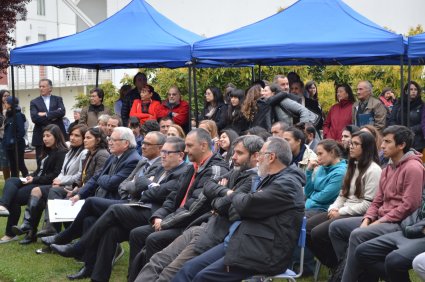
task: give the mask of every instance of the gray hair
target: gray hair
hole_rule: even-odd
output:
[[[156,143],[159,145],[164,145],[166,141],[167,137],[167,136],[162,133],[158,131],[150,131],[152,132],[148,132],[147,134],[151,134],[155,135],[156,140],[157,139]]]
[[[82,109],[80,108],[76,108],[72,111],[75,112],[81,113]]]
[[[206,130],[201,128],[195,128],[188,133],[188,135],[193,134],[195,134],[199,143],[203,142],[201,141],[207,142],[208,146],[209,149],[212,150],[212,141],[210,133]]]
[[[255,153],[260,151],[264,143],[264,141],[261,137],[253,135],[247,135],[245,136],[241,136],[235,139],[235,140],[232,145],[233,149],[237,144],[241,143],[244,147],[249,153],[251,155]]]
[[[269,142],[268,146],[267,151],[274,153],[275,153],[277,159],[283,164],[287,166],[289,166],[292,160],[292,154],[290,146],[288,142],[282,138],[276,137],[269,137],[266,142]]]
[[[279,78],[282,78],[283,79],[288,77],[284,75],[275,75],[273,79],[273,83],[276,83]]]
[[[129,141],[129,148],[132,149],[137,147],[137,145],[134,134],[133,134],[132,130],[126,127],[117,127],[113,129],[113,132],[116,132],[121,135],[120,136],[121,139]]]
[[[373,92],[373,86],[371,82],[367,80],[362,80],[364,81],[360,81],[359,83],[361,82],[365,83],[366,86],[372,95]]]
[[[99,116],[98,121],[98,122],[107,123],[110,118],[110,115],[106,114],[103,114]]]
[[[184,139],[181,138],[176,136],[168,136],[165,143],[168,143],[173,145],[174,150],[181,152],[184,152],[185,148],[185,143]]]
[[[50,87],[52,87],[52,81],[50,79],[44,78],[42,79],[40,79],[39,82],[40,83],[44,81],[47,82]]]

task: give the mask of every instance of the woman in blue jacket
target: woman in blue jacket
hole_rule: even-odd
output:
[[[15,97],[14,103],[16,116],[14,118],[12,108],[13,97],[9,96],[6,101],[6,118],[4,124],[4,134],[3,138],[2,143],[3,148],[7,155],[9,162],[12,177],[18,177],[20,170],[22,177],[26,177],[28,174],[28,169],[27,169],[24,161],[25,143],[24,137],[25,135],[25,123],[26,119],[24,113],[23,115],[19,106],[19,100]],[[16,143],[18,147],[18,159],[16,160],[15,150],[14,150]],[[15,135],[15,129],[16,131],[16,138]]]
[[[342,151],[335,140],[326,139],[319,142],[316,149],[317,161],[310,161],[306,173],[307,183],[304,188],[304,192],[306,197],[305,209],[307,218],[308,218],[317,213],[327,211],[329,205],[333,203],[337,197],[340,191],[347,166],[346,161],[342,159]]]

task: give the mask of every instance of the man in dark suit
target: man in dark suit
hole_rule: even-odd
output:
[[[57,96],[51,95],[52,89],[52,81],[48,79],[41,79],[39,82],[40,96],[30,101],[30,109],[31,119],[34,124],[33,135],[32,140],[32,144],[36,149],[36,154],[37,160],[41,154],[41,150],[43,143],[43,131],[44,127],[50,124],[56,124],[61,130],[64,136],[66,136],[66,131],[62,119],[65,115],[65,107],[62,98]]]

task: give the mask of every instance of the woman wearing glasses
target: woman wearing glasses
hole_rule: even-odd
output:
[[[347,172],[342,183],[342,188],[336,200],[329,207],[326,212],[319,213],[307,220],[307,246],[322,263],[331,268],[336,268],[338,261],[328,234],[330,224],[337,219],[355,216],[363,215],[370,205],[374,197],[380,179],[381,171],[379,164],[378,154],[375,144],[375,139],[370,133],[358,131],[353,133],[350,145],[350,156],[348,162]]]
[[[202,115],[201,120],[213,120],[216,124],[219,131],[225,128],[226,126],[227,106],[224,102],[223,96],[221,92],[218,88],[214,87],[208,87],[205,92],[204,108]]]

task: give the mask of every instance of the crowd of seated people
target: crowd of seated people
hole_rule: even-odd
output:
[[[45,246],[35,252],[76,258],[84,264],[75,274],[66,273],[69,280],[89,278],[93,281],[109,281],[115,263],[124,253],[121,243],[129,243],[128,281],[239,281],[258,276],[273,276],[298,267],[297,243],[304,216],[306,220],[306,250],[304,260],[306,276],[313,272],[316,261],[329,269],[329,281],[409,281],[409,270],[413,268],[421,279],[425,278],[425,198],[423,192],[425,180],[422,152],[425,148],[425,116],[420,85],[413,80],[403,88],[403,102],[392,95],[391,89],[385,89],[379,98],[373,97],[373,85],[368,81],[360,81],[354,89],[348,83],[335,84],[335,104],[323,115],[320,105],[319,85],[312,80],[305,84],[296,73],[275,76],[273,83],[257,81],[245,91],[230,83],[221,91],[217,86],[210,86],[205,90],[204,107],[196,118],[196,126],[190,126],[190,108],[178,87],[170,87],[162,100],[141,72],[135,76],[135,88],[120,97],[121,112],[115,115],[103,103],[104,94],[100,88],[90,91],[90,106],[83,108],[80,120],[69,129],[69,145],[58,125],[51,124],[44,127],[37,170],[30,174],[19,163],[23,155],[9,162],[13,177],[6,180],[0,202],[0,216],[7,217],[6,231],[0,243],[12,242],[25,235],[19,244],[31,244],[39,238]],[[71,223],[50,223],[48,200],[67,199],[73,203],[84,200],[80,211]],[[16,126],[21,138],[22,120],[16,125],[7,117],[0,154],[5,154],[14,144],[7,142],[10,129]],[[4,105],[6,115],[12,104],[6,96]],[[19,221],[22,205],[27,205],[20,225]],[[43,229],[37,232],[44,211]],[[20,113],[17,99],[13,104]]]

